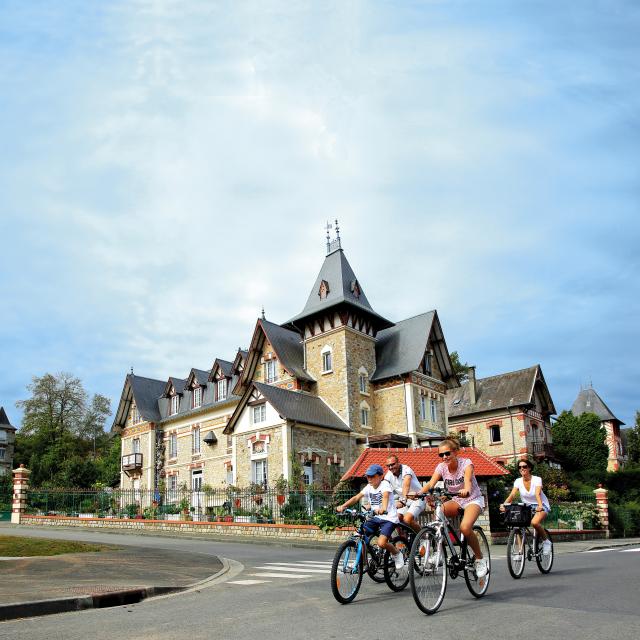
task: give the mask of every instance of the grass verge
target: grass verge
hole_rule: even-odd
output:
[[[8,536],[0,535],[0,557],[17,557],[48,556],[65,554],[70,553],[97,552],[113,548],[105,545],[94,544],[70,541],[12,536]]]

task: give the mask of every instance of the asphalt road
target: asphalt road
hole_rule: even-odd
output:
[[[507,572],[504,546],[492,547],[493,561],[491,584],[487,596],[479,601],[471,597],[462,578],[449,582],[445,601],[437,615],[426,617],[416,607],[409,591],[395,594],[365,577],[359,595],[351,605],[340,605],[331,596],[328,568],[333,554],[331,549],[310,549],[88,532],[30,530],[28,534],[172,549],[178,554],[182,549],[221,556],[235,561],[223,581],[196,591],[147,600],[137,605],[65,614],[0,623],[0,639],[90,640],[129,638],[139,640],[256,638],[260,640],[331,639],[379,639],[436,636],[452,639],[540,638],[637,640],[640,627],[640,546],[590,552],[558,552],[552,573],[543,577],[534,565],[528,562],[523,579],[515,582]]]

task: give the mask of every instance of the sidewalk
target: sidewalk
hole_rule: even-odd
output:
[[[102,552],[70,554],[55,556],[0,560],[0,572],[3,578],[0,582],[0,621],[16,618],[133,603],[154,595],[183,590],[222,574],[226,567],[217,556],[130,546],[119,548],[113,544],[111,549]]]

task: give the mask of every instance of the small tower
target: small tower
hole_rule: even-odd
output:
[[[345,256],[341,243],[337,219],[335,225],[335,239],[330,238],[331,225],[327,225],[326,246],[327,254],[302,312],[286,323],[302,332],[305,349],[305,367],[317,382],[317,392],[356,431],[373,424],[373,409],[372,398],[362,393],[363,376],[368,380],[376,370],[375,341],[377,331],[393,326],[391,322],[376,313],[371,306],[358,279]],[[362,415],[363,408],[367,410],[367,416]],[[369,425],[361,424],[368,419]]]

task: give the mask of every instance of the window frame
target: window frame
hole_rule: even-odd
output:
[[[132,443],[132,454],[141,453],[141,447],[140,438],[133,438]]]
[[[179,408],[179,396],[176,392],[170,397],[169,416],[177,415]]]
[[[489,430],[490,428],[490,443],[493,444],[501,443],[502,442],[501,433],[501,426],[499,425],[493,424],[495,425],[490,425]],[[497,430],[498,438],[496,439],[493,435],[497,432],[494,430]]]
[[[221,378],[217,380],[216,385],[216,397],[217,401],[221,401],[227,399],[227,384],[228,382],[226,378]],[[222,388],[222,393],[220,392]]]
[[[252,412],[251,416],[252,420],[252,424],[261,424],[266,421],[266,403],[261,403],[256,405],[252,406]],[[261,419],[256,420],[256,412],[259,412],[259,418]]]
[[[264,366],[264,373],[265,383],[272,383],[278,381],[277,359],[270,359],[265,361]]]
[[[430,419],[433,424],[437,424],[438,420],[437,400],[431,397],[430,402]]]
[[[420,409],[419,407],[420,415],[420,419],[423,421],[427,420],[427,397],[424,395],[420,395]]]
[[[201,452],[201,440],[200,436],[201,432],[199,425],[192,428],[191,435],[192,443],[192,455],[199,455]]]
[[[321,374],[329,373],[333,372],[332,348],[327,345],[322,349],[321,354]]]
[[[200,408],[202,405],[202,401],[203,395],[201,386],[195,386],[192,390],[192,408]]]
[[[177,435],[176,431],[169,434],[169,447],[168,445],[169,452],[168,456],[170,460],[177,458],[177,449],[178,451],[177,442]]]

